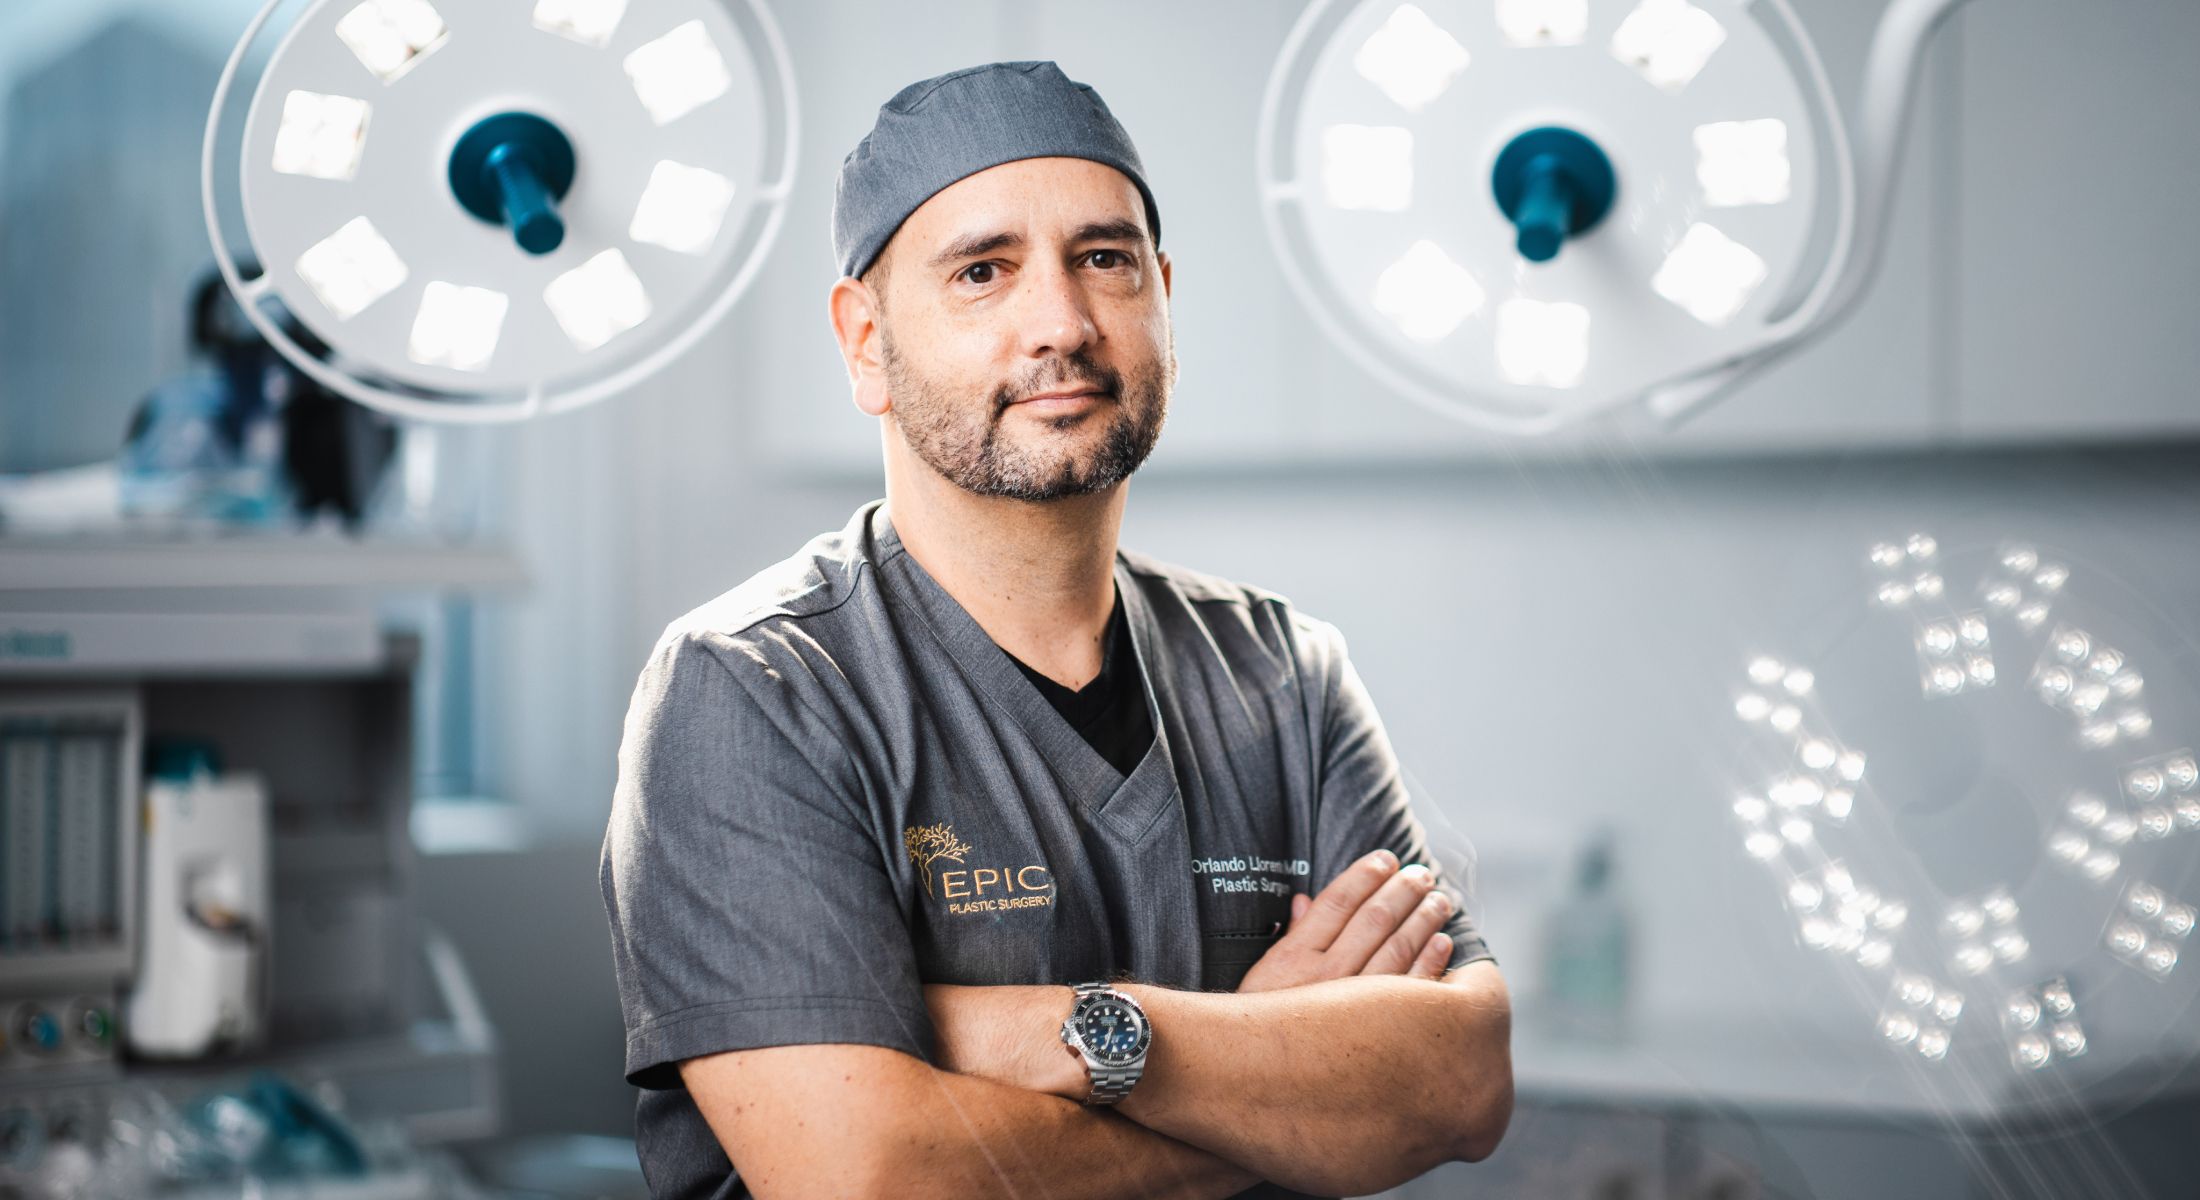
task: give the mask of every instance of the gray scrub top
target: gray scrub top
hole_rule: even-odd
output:
[[[904,550],[882,501],[869,502],[846,525],[668,625],[631,695],[600,871],[627,1034],[625,1076],[640,1088],[636,1142],[654,1196],[731,1198],[749,1195],[676,1074],[680,1060],[721,1051],[801,1043],[870,1043],[928,1058],[932,1039],[921,984],[1061,984],[1118,978],[1184,989],[1231,989],[1288,922],[1290,894],[1315,891],[1377,846],[1431,867],[1454,901],[1452,965],[1492,957],[1415,820],[1392,748],[1336,630],[1273,594],[1120,551],[1114,567],[1156,737],[1127,778],[1080,737],[961,606]]]

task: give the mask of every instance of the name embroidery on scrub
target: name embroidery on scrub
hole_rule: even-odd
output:
[[[1206,877],[1211,893],[1263,893],[1284,897],[1302,889],[1292,881],[1308,877],[1311,865],[1304,859],[1288,860],[1272,859],[1253,854],[1241,854],[1230,857],[1195,857],[1192,861],[1193,875]]]
[[[946,901],[950,914],[965,915],[1047,907],[1054,903],[1054,885],[1047,867],[1040,864],[989,866],[964,866],[974,849],[955,835],[949,823],[905,828],[903,845],[911,862],[918,868],[927,896]],[[957,869],[940,869],[941,863],[957,863]]]

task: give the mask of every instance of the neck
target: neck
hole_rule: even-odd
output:
[[[898,432],[885,421],[887,511],[904,548],[1005,652],[1067,687],[1081,688],[1099,674],[1103,635],[1114,604],[1113,570],[1126,484],[1097,493],[1041,502],[972,495],[946,479],[909,453]]]

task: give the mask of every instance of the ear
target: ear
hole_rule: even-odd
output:
[[[1160,274],[1164,284],[1164,297],[1173,297],[1172,286],[1172,261],[1167,252],[1158,250],[1156,252]]]
[[[892,407],[883,362],[877,300],[868,285],[853,276],[840,278],[833,286],[829,298],[829,317],[847,370],[856,406],[868,415],[882,416]]]

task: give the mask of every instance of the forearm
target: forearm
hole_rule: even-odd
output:
[[[1219,1200],[1252,1185],[1258,1179],[1213,1156],[1109,1113],[1092,1111],[1066,1099],[934,1067],[908,1054],[876,1046],[831,1046],[825,1059],[811,1046],[769,1048],[694,1059],[682,1065],[683,1078],[749,1189],[762,1200],[814,1196],[901,1197],[1169,1197],[1173,1200]],[[802,1114],[832,1114],[825,1121]]]
[[[1302,1191],[1355,1194],[1386,1189],[1449,1160],[1483,1158],[1494,1146],[1511,1111],[1509,1012],[1495,968],[1481,963],[1441,983],[1395,977],[1354,977],[1258,995],[1195,993],[1129,986],[1158,1031],[1145,1076],[1120,1107],[1126,1117]]]
[[[1509,1009],[1495,967],[1478,963],[1442,982],[1396,977],[1358,977],[1257,994],[1194,993],[1123,984],[1142,1004],[1156,1031],[1144,1074],[1119,1111],[1147,1129],[1213,1153],[1260,1176],[1303,1191],[1356,1194],[1382,1190],[1452,1158],[1483,1158],[1494,1146],[1510,1113]],[[1053,1036],[1068,1005],[1066,987],[927,989],[946,1067],[1061,1096],[1082,1095],[1084,1068]]]
[[[1095,1197],[1166,1197],[1175,1200],[1220,1200],[1254,1185],[1260,1178],[1217,1156],[1103,1110],[1091,1109],[1073,1101],[972,1076],[935,1070],[932,1097],[921,1120],[900,1121],[887,1160],[893,1179],[890,1194],[905,1196]]]

